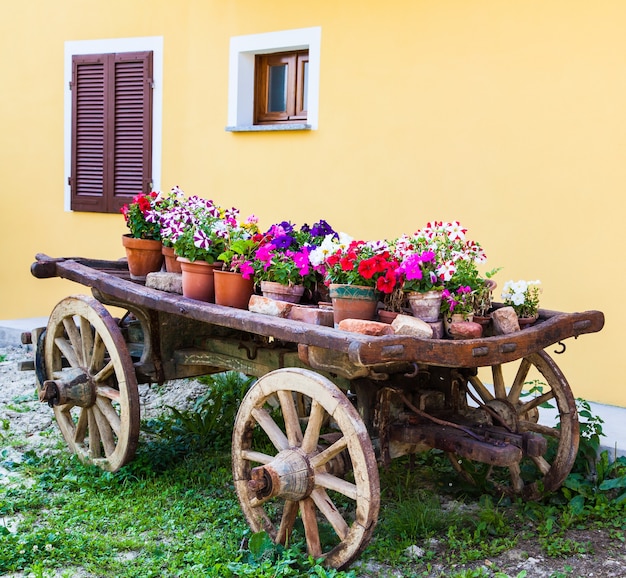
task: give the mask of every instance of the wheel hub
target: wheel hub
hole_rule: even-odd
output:
[[[247,485],[256,495],[257,499],[264,500],[278,496],[285,499],[295,501],[301,500],[311,494],[314,486],[314,474],[307,457],[298,447],[282,451],[268,464],[251,469],[251,478]]]
[[[496,422],[495,425],[505,425],[511,432],[518,432],[518,418],[517,413],[513,405],[507,401],[498,399],[492,399],[486,405],[491,411],[488,413],[492,414],[492,419]]]
[[[92,406],[96,400],[96,386],[91,376],[80,368],[74,368],[63,371],[63,378],[44,381],[42,388],[39,393],[39,401],[46,402],[51,406],[72,403],[73,405],[86,408]]]

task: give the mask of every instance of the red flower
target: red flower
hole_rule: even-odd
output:
[[[379,277],[376,284],[377,289],[383,293],[389,294],[392,293],[396,283],[396,277],[394,269],[390,267],[383,276]]]

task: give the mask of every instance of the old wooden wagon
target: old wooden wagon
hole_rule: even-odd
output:
[[[535,326],[512,334],[464,340],[426,339],[395,335],[376,337],[196,301],[131,282],[125,262],[38,256],[31,269],[36,278],[62,277],[91,288],[92,294],[66,297],[52,310],[47,327],[32,331],[40,400],[50,403],[67,444],[82,459],[114,472],[133,458],[141,429],[138,385],[232,370],[258,378],[243,399],[233,428],[232,463],[235,488],[243,511],[253,531],[266,530],[277,542],[287,542],[300,516],[309,552],[334,567],[344,567],[356,558],[369,541],[379,516],[380,496],[378,466],[400,456],[435,448],[448,454],[460,475],[471,476],[469,465],[479,466],[496,491],[518,494],[529,500],[558,488],[570,471],[578,449],[579,429],[575,400],[565,377],[545,349],[553,345],[560,353],[564,339],[602,330],[604,318],[601,312],[564,313],[542,310]],[[557,409],[553,426],[539,421],[539,412],[548,401]],[[104,306],[118,307],[129,313],[115,319]]]

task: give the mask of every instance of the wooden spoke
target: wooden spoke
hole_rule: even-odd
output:
[[[263,408],[256,408],[252,410],[252,415],[260,426],[265,432],[276,448],[280,451],[288,448],[290,444],[287,438],[280,428],[275,422],[267,411]]]
[[[274,458],[274,457],[261,452],[249,450],[242,450],[242,457],[248,461],[257,463],[262,464],[267,464],[271,462]]]
[[[354,500],[357,500],[357,485],[327,473],[317,473],[315,478],[318,486],[331,490],[336,491]]]
[[[93,339],[92,330],[90,324],[84,317],[79,317],[81,345],[82,347],[82,357],[83,365],[87,367],[89,366],[93,355]]]
[[[92,355],[90,360],[89,369],[90,374],[95,374],[99,368],[101,368],[103,364],[105,351],[106,351],[106,346],[99,334],[96,334],[92,351]]]
[[[490,391],[485,387],[480,379],[476,376],[470,376],[468,379],[474,389],[478,394],[483,402],[486,403],[489,401],[494,399],[494,397]]]
[[[298,512],[299,506],[297,501],[286,500],[278,532],[276,536],[276,543],[283,544],[283,545],[287,544],[291,536]]]
[[[115,449],[115,444],[112,427],[100,410],[97,404],[92,406],[92,410],[104,451],[105,455],[108,456],[112,455]]]
[[[71,451],[77,454],[82,461],[95,464],[108,471],[116,471],[133,458],[138,441],[140,420],[138,388],[133,363],[118,325],[102,304],[92,297],[79,295],[67,298],[58,303],[50,315],[44,339],[42,364],[49,379],[55,379],[61,388],[66,387],[70,401],[62,405],[55,405],[54,410],[57,423]],[[76,394],[69,384],[78,376],[84,371],[85,390]]]
[[[234,425],[232,457],[235,486],[242,509],[253,532],[264,530],[276,541],[282,543],[304,538],[310,555],[324,558],[326,565],[341,569],[356,558],[370,539],[377,519],[380,501],[378,474],[376,459],[369,435],[355,407],[333,383],[312,371],[298,368],[287,368],[274,371],[260,378],[242,400]],[[283,414],[285,433],[265,408],[274,397],[279,400],[278,408]],[[333,527],[335,533],[320,539],[319,523]],[[341,511],[333,504],[329,491],[342,496]],[[300,525],[294,523],[299,515],[304,527],[304,536],[290,536],[299,531]],[[267,450],[268,440],[278,452],[273,457]],[[344,452],[339,468],[330,463]],[[307,424],[303,434],[300,425],[296,430],[294,414],[300,424]],[[345,472],[351,477],[345,480],[343,472],[351,466],[354,472]]]
[[[85,359],[83,354],[82,339],[78,328],[75,323],[73,317],[63,319],[63,324],[69,340],[69,345],[73,351],[78,365],[83,366],[85,365]]]
[[[514,380],[507,396],[507,400],[514,405],[518,403],[524,385],[530,369],[532,366],[530,362],[526,359],[522,359]]]
[[[67,360],[71,367],[78,367],[80,364],[75,352],[70,342],[64,337],[57,337],[55,340],[55,344],[61,353]]]
[[[317,447],[323,421],[326,413],[323,407],[317,401],[313,400],[312,403],[311,410],[304,438],[302,441],[302,450],[308,454],[313,452]]]
[[[102,456],[101,439],[100,434],[98,429],[93,410],[87,409],[86,411],[88,415],[88,428],[89,450],[90,456],[93,458],[98,458]]]
[[[501,365],[493,365],[492,370],[493,382],[495,398],[498,399],[506,399],[506,392],[504,378]]]
[[[111,401],[115,401],[119,403],[121,398],[119,390],[106,386],[99,385],[101,386],[97,386],[97,396],[110,399]]]
[[[302,432],[298,415],[295,404],[294,398],[291,392],[286,391],[282,391],[277,393],[284,419],[287,436],[290,446],[300,445],[302,441]]]
[[[113,360],[111,360],[93,377],[94,381],[98,383],[102,383],[107,381],[111,376],[114,373],[115,369]]]
[[[304,525],[308,552],[316,559],[322,557],[322,551],[316,514],[314,503],[311,498],[306,498],[300,502],[300,509]]]
[[[540,424],[530,421],[520,420],[519,425],[521,431],[525,431],[538,433],[545,436],[550,437],[557,439],[560,438],[560,430],[556,428]]]
[[[342,436],[342,437],[330,446],[318,454],[311,457],[310,462],[311,466],[315,469],[325,464],[338,455],[347,448],[347,442],[346,438]]]
[[[84,440],[87,432],[88,422],[88,410],[82,408],[80,411],[73,438],[75,442],[81,444]]]
[[[578,450],[579,432],[575,401],[565,377],[551,358],[544,352],[539,352],[517,361],[517,370],[504,372],[502,365],[494,365],[492,369],[494,395],[490,397],[488,389],[477,377],[468,376],[468,381],[485,404],[484,415],[497,427],[499,423],[506,423],[512,434],[518,434],[516,445],[522,449],[520,461],[505,468],[487,465],[453,453],[449,455],[454,467],[464,478],[475,482],[484,483],[500,492],[513,495],[520,494],[524,499],[532,500],[540,498],[542,494],[554,491],[561,485],[571,470]],[[539,423],[542,405],[550,401],[558,410],[557,421],[553,427]],[[522,394],[524,387],[535,383],[541,384],[542,393],[526,401]],[[546,442],[528,444],[529,454],[521,442],[521,433],[544,437]],[[507,393],[505,376],[509,374],[514,376]],[[537,457],[537,448],[546,447],[544,454]],[[468,406],[474,400],[468,398]]]
[[[522,415],[528,412],[532,409],[539,408],[542,404],[546,403],[554,398],[554,393],[550,391],[542,394],[525,403],[519,407],[518,414]]]
[[[326,491],[320,488],[316,488],[311,492],[311,497],[319,510],[330,523],[337,535],[341,540],[345,539],[349,531],[349,527],[328,495]]]
[[[110,427],[117,436],[121,435],[121,421],[119,415],[113,407],[110,400],[99,396],[96,400],[96,405],[100,412],[106,420]]]

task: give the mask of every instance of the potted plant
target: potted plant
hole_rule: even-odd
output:
[[[463,321],[473,321],[474,305],[473,292],[471,286],[461,286],[453,290],[445,288],[442,292],[442,300],[441,307],[446,335],[449,335],[450,327],[452,323]]]
[[[124,205],[120,210],[131,233],[123,235],[122,240],[127,257],[130,275],[133,280],[145,280],[146,275],[150,272],[160,270],[163,261],[160,225],[158,193],[154,191],[149,193],[140,193],[134,197],[131,202]]]
[[[167,213],[165,220],[166,225],[172,232],[168,232],[178,259],[181,263],[183,292],[184,296],[204,301],[214,301],[214,270],[222,267],[222,263],[216,260],[224,250],[230,227],[236,226],[236,210],[225,211],[212,201],[193,195]]]
[[[182,230],[175,225],[182,222],[177,217],[180,208],[184,206],[185,202],[185,198],[183,190],[176,184],[167,194],[159,193],[158,199],[159,211],[159,217],[161,232],[162,250],[164,257],[166,271],[176,273],[181,273],[181,268],[174,250],[174,241]]]
[[[313,253],[312,261],[319,264],[324,273],[325,282],[329,287],[329,292],[333,305],[335,324],[346,318],[374,319],[379,294],[390,294],[396,285],[396,274],[397,262],[391,252],[389,245],[384,241],[369,241],[355,240],[344,233],[339,233],[336,237],[329,235]]]
[[[255,277],[264,295],[268,297],[298,303],[306,290],[312,295],[319,278],[318,272],[313,266],[310,260],[310,255],[315,246],[311,242],[312,236],[308,226],[298,229],[290,222],[284,221],[270,227],[263,235],[260,243],[254,254]]]
[[[251,216],[244,223],[236,225],[228,229],[228,236],[225,242],[225,250],[217,257],[223,264],[223,269],[214,271],[215,299],[216,304],[234,307],[242,309],[247,309],[250,298],[254,291],[254,268],[253,261],[255,252],[261,240],[258,229],[256,217]]]
[[[509,280],[504,284],[501,296],[505,306],[511,306],[515,311],[521,326],[532,325],[536,320],[538,316],[539,306],[539,296],[541,292],[540,284],[540,280],[529,281],[521,280],[515,281]]]

